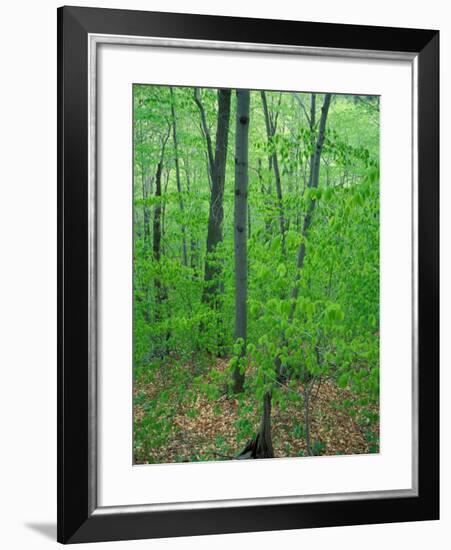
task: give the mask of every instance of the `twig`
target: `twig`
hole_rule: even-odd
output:
[[[320,389],[323,378],[324,377],[320,376],[316,391],[315,395],[312,399],[311,401],[312,403],[316,402],[317,396],[318,398],[319,389]]]

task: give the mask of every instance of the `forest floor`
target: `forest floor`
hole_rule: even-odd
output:
[[[205,393],[197,391],[191,399],[181,398],[172,403],[171,431],[165,443],[146,451],[142,446],[135,447],[135,464],[222,460],[233,458],[244,448],[246,441],[238,442],[237,422],[243,415],[237,399],[225,392],[217,399],[211,400]],[[342,406],[343,400],[354,398],[350,392],[337,387],[333,380],[325,379],[316,384],[311,390],[310,413],[310,433],[313,455],[352,455],[378,452],[378,425],[366,426],[358,410],[351,416],[349,410]],[[303,434],[304,412],[300,399],[288,402],[283,409],[273,404],[271,417],[273,446],[276,458],[303,456],[308,456],[305,438]],[[135,379],[134,390],[134,420],[136,433],[147,414],[145,404],[165,389],[167,381],[162,377],[155,377],[150,383]],[[218,359],[212,369],[225,376],[228,365],[228,359]],[[258,431],[259,417],[250,412],[246,415]],[[300,383],[295,391],[302,394],[302,387]],[[373,407],[373,412],[377,412],[377,407]]]

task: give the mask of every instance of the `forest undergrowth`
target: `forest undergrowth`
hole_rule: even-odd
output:
[[[252,408],[252,397],[240,397],[227,392],[229,358],[220,358],[207,371],[208,388],[200,389],[192,377],[187,376],[187,385],[183,392],[167,395],[167,406],[171,411],[170,428],[159,448],[149,448],[146,444],[146,408],[151,407],[168,385],[164,368],[160,369],[149,382],[144,372],[136,377],[134,390],[135,440],[140,442],[135,448],[135,464],[174,462],[185,462],[235,459],[240,447],[240,429],[244,420],[258,430],[259,417]],[[351,391],[338,388],[332,379],[322,378],[315,382],[310,403],[312,448],[314,456],[327,455],[350,455],[379,452],[378,422],[369,422],[366,407],[363,415],[361,406],[350,410],[346,405],[346,401],[356,401]],[[291,388],[282,385],[281,389],[286,395],[286,405],[274,407],[272,418],[273,444],[276,458],[309,456],[303,431],[305,412],[302,405],[303,387],[301,383]],[[181,368],[185,371],[193,368],[192,364],[185,364]],[[373,405],[369,410],[377,417],[377,407]]]
[[[379,97],[331,94],[134,85],[133,286],[134,456],[136,464],[379,453],[379,208]]]

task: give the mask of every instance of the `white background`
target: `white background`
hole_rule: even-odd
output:
[[[0,500],[2,529],[0,535],[1,545],[8,549],[31,548],[39,550],[55,546],[56,490],[56,11],[57,3],[51,0],[44,2],[23,1],[9,4],[2,9],[0,110],[1,145],[0,180],[2,187],[0,206],[2,278],[0,289],[1,333],[0,360],[2,377],[0,405],[1,431]],[[255,1],[229,0],[217,5],[208,0],[94,1],[78,5],[172,11],[348,23],[435,28],[441,29],[442,93],[442,281],[450,280],[450,191],[446,183],[450,178],[450,98],[451,20],[446,12],[446,3],[439,0],[402,2],[380,0],[377,4],[353,0],[325,0],[313,3],[265,0]],[[450,288],[446,284],[442,290],[442,465],[442,518],[441,522],[339,528],[103,544],[98,548],[143,548],[176,549],[280,547],[291,548],[314,547],[318,549],[343,548],[372,550],[401,543],[413,550],[431,546],[446,548],[445,540],[451,538],[450,483],[450,425],[451,401],[447,393],[451,379],[447,366],[450,361]]]

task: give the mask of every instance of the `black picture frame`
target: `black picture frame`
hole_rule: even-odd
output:
[[[58,542],[69,543],[289,529],[438,519],[439,515],[439,32],[434,30],[376,27],[259,19],[73,7],[61,7],[58,11],[58,401]],[[163,37],[214,41],[387,52],[407,52],[413,54],[417,65],[418,153],[418,227],[416,236],[418,247],[417,297],[418,311],[418,495],[413,497],[340,500],[312,502],[151,511],[102,509],[96,507],[92,476],[93,446],[93,418],[90,389],[92,380],[89,364],[92,342],[89,320],[90,276],[88,158],[88,36],[92,34]]]

